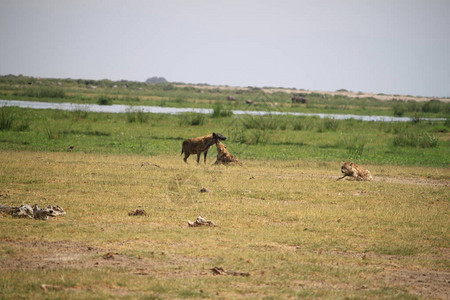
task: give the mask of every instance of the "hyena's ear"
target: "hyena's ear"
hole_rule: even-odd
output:
[[[213,132],[212,134],[214,138],[216,137],[216,133]]]

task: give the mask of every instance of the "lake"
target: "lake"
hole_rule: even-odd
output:
[[[212,114],[214,109],[194,108],[178,108],[170,107],[148,106],[111,105],[84,104],[66,103],[56,103],[29,101],[11,100],[0,100],[0,107],[7,106],[12,106],[24,108],[39,109],[53,109],[71,111],[75,111],[79,110],[92,112],[107,113],[124,113],[132,111],[142,111],[148,113],[171,114],[178,114],[190,112],[205,114]],[[246,110],[233,110],[233,115],[252,115],[256,116],[271,115],[314,116],[340,120],[353,119],[365,121],[380,122],[407,122],[412,121],[412,118],[406,117],[378,116],[357,115],[347,114],[304,113],[296,112],[263,111]],[[420,120],[435,121],[445,121],[445,118],[420,118]]]

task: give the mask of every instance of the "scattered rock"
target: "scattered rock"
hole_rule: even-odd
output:
[[[67,213],[61,207],[57,206],[48,206],[41,209],[36,203],[33,207],[26,204],[19,207],[15,207],[0,205],[0,212],[3,212],[12,215],[13,217],[46,220],[50,217],[62,216]]]
[[[202,216],[198,216],[197,220],[194,222],[188,220],[188,223],[189,227],[209,226],[214,226],[212,227],[218,226],[215,223],[209,220],[204,219]]]
[[[242,276],[246,277],[250,276],[250,273],[244,272],[227,271],[225,270],[221,267],[215,267],[211,269],[211,270],[214,275],[227,275],[238,276]]]
[[[114,256],[118,253],[115,253],[109,252],[105,254],[102,256],[102,258],[107,260],[114,259]]]
[[[53,290],[60,290],[64,289],[64,287],[55,285],[47,284],[41,284],[41,287],[44,291],[48,292],[46,291]]]
[[[147,214],[145,210],[143,209],[138,209],[131,211],[127,214],[130,216],[147,216]]]
[[[141,165],[141,167],[148,166],[152,166],[160,168],[160,166],[156,164],[147,162],[142,162]]]
[[[0,193],[0,198],[9,198],[10,196],[10,192],[8,191],[3,191],[1,192]]]

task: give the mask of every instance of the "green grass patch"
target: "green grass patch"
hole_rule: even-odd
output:
[[[159,115],[130,110],[126,113],[118,114],[72,112],[53,110],[38,110],[4,107],[5,117],[13,120],[10,129],[0,131],[0,149],[48,151],[65,151],[70,144],[76,146],[77,151],[101,153],[145,154],[154,155],[179,153],[182,139],[199,136],[215,132],[223,133],[228,139],[224,142],[232,154],[241,159],[297,160],[302,159],[322,161],[346,161],[353,160],[360,163],[415,165],[445,167],[449,164],[450,151],[449,126],[446,122],[392,123],[364,122],[352,120],[332,120],[332,126],[326,126],[323,120],[315,117],[273,116],[256,117],[242,116],[235,116],[216,118],[201,114]],[[300,130],[296,130],[296,125],[300,122],[306,125]],[[213,156],[216,150],[214,146],[211,150]]]

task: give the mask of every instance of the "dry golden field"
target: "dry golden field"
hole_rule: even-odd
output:
[[[247,298],[315,298],[448,299],[450,292],[450,252],[449,229],[450,170],[446,168],[366,165],[374,177],[374,182],[336,181],[340,174],[340,162],[290,161],[245,161],[243,166],[212,166],[215,159],[211,153],[207,165],[196,165],[193,158],[185,165],[181,156],[154,156],[85,154],[81,152],[37,152],[0,150],[0,204],[15,206],[23,204],[60,205],[68,214],[45,221],[14,218],[6,214],[0,215],[0,299],[65,299],[134,298],[157,299],[213,298],[224,299]],[[216,223],[217,227],[189,227],[187,221],[194,221],[200,215]],[[147,216],[128,216],[129,211],[145,209]],[[210,192],[199,192],[203,187]]]

